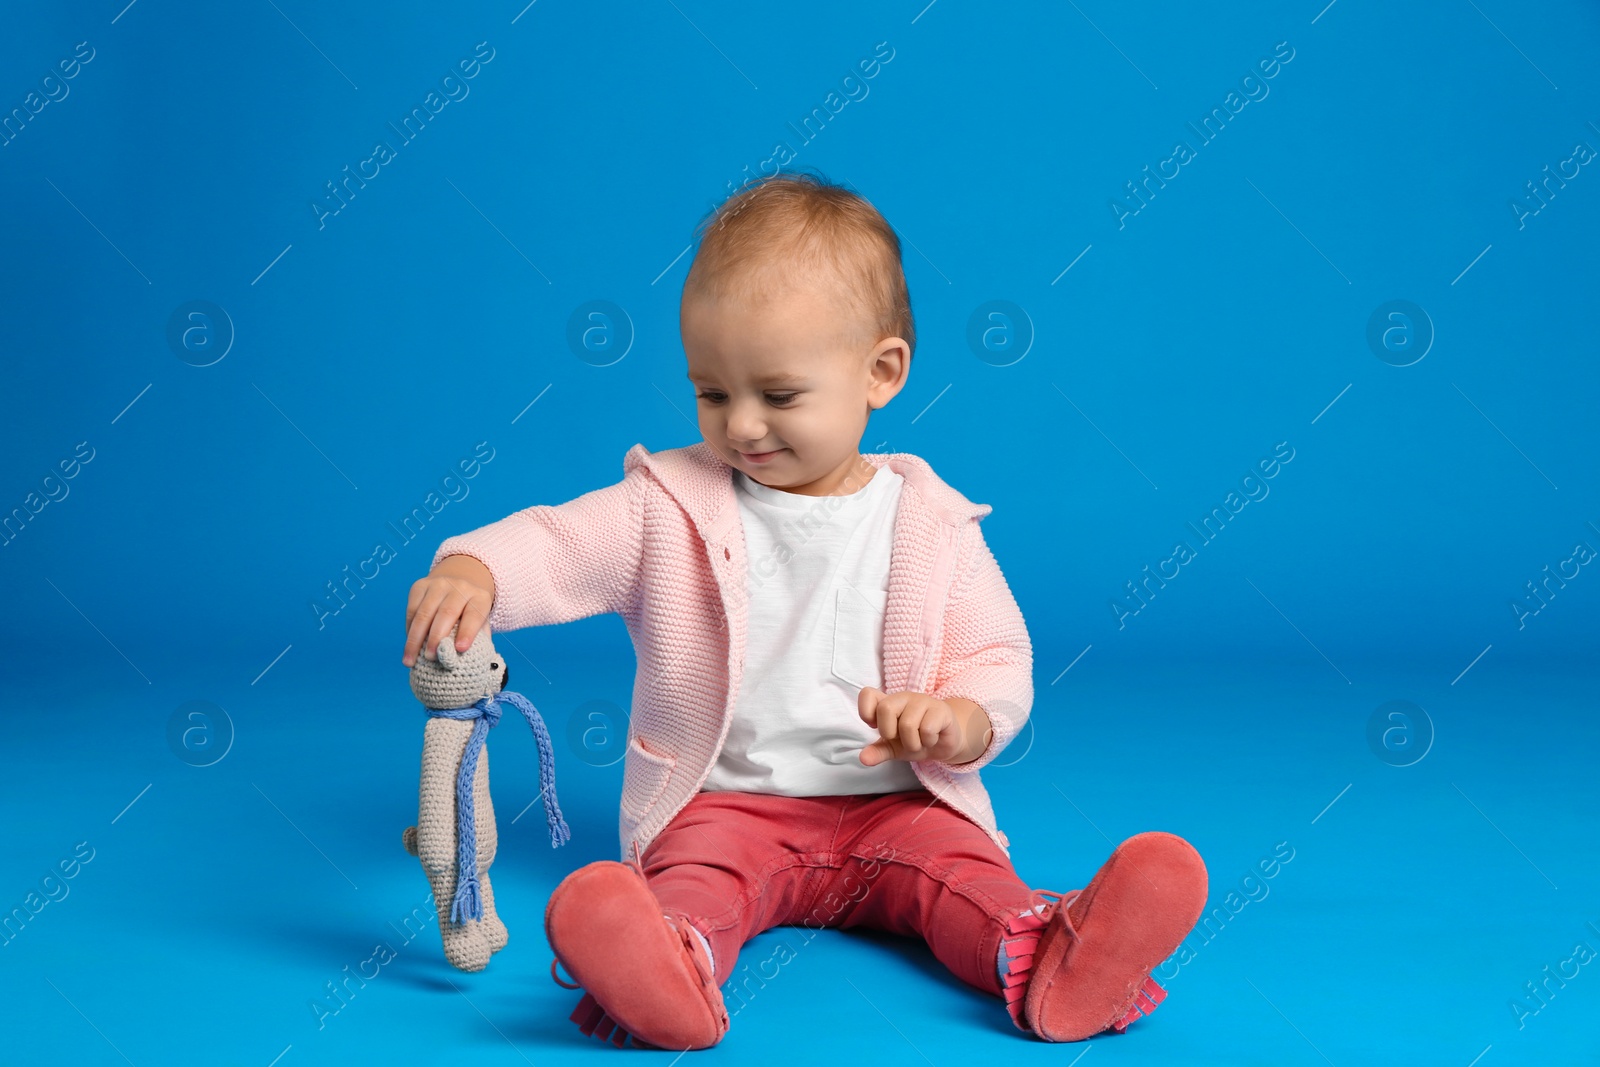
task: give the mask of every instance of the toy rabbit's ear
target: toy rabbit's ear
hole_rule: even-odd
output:
[[[455,651],[454,643],[457,634],[453,629],[450,635],[440,640],[437,650],[437,659],[441,668],[448,671],[454,671],[460,663],[460,655]]]

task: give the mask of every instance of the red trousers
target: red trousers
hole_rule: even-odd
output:
[[[710,942],[719,983],[733,974],[740,947],[754,935],[780,924],[812,929],[864,927],[922,939],[949,970],[970,985],[998,996],[1002,990],[995,970],[999,941],[1007,920],[1028,906],[1030,888],[1020,880],[1007,857],[981,828],[924,790],[878,794],[799,797],[726,791],[700,791],[640,855],[646,876],[664,911],[685,914]]]

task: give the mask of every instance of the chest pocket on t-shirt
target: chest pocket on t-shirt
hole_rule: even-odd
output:
[[[832,643],[831,674],[859,689],[867,686],[882,688],[882,654],[884,619],[888,595],[886,591],[844,584],[837,589],[834,610],[834,627]]]

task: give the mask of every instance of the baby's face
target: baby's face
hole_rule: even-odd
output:
[[[699,426],[705,440],[729,464],[767,486],[806,495],[829,495],[860,490],[866,463],[857,451],[871,410],[884,406],[904,385],[909,365],[905,342],[900,337],[862,343],[850,311],[828,292],[790,286],[761,304],[725,299],[686,298],[681,309],[682,339],[688,362],[688,377],[695,386]]]

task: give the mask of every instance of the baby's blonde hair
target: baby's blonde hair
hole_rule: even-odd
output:
[[[857,337],[872,343],[895,335],[907,341],[908,359],[915,347],[915,328],[897,235],[880,213],[861,196],[818,175],[803,172],[766,177],[740,190],[704,218],[695,231],[700,243],[683,289],[682,300],[727,298],[762,301],[771,294],[771,283],[804,285],[820,276],[839,293],[856,316]]]

